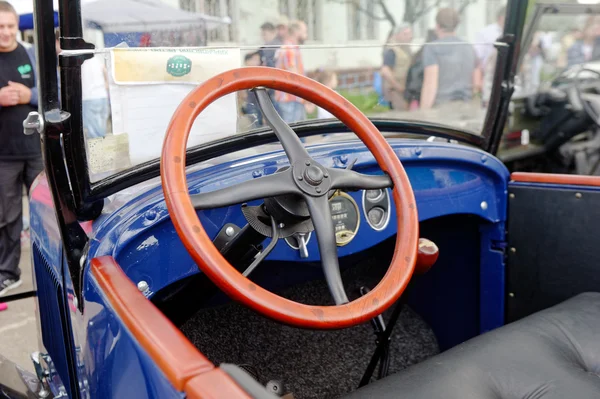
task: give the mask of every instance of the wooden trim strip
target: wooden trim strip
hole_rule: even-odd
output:
[[[533,173],[525,172],[513,172],[511,175],[511,181],[518,182],[541,183],[563,185],[570,185],[589,186],[600,187],[600,176],[589,176],[581,175],[559,174]]]
[[[91,260],[91,272],[113,309],[142,347],[150,356],[164,373],[176,390],[184,391],[187,382],[199,375],[214,370],[215,366],[205,357],[196,348],[167,317],[144,296],[122,270],[113,257],[103,256]],[[236,384],[230,379],[229,384]]]

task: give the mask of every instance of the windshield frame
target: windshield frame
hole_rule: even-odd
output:
[[[79,312],[83,312],[84,302],[82,289],[87,261],[86,254],[91,239],[79,223],[96,219],[102,212],[106,197],[126,188],[160,175],[160,159],[135,167],[94,183],[91,183],[82,120],[82,108],[81,66],[85,60],[92,57],[94,46],[84,41],[80,0],[59,0],[60,47],[66,52],[57,57],[55,45],[54,19],[46,17],[54,14],[53,0],[34,0],[35,51],[38,75],[36,80],[39,93],[38,117],[46,175],[53,200],[66,262],[65,272],[69,273]],[[500,55],[497,60],[490,104],[486,115],[483,136],[478,136],[445,126],[416,121],[388,120],[373,120],[380,130],[428,136],[435,135],[480,147],[494,154],[501,136],[511,97],[528,1],[508,0],[504,35],[496,44]],[[247,148],[276,141],[276,137],[270,129],[264,128],[191,149],[187,153],[189,163],[217,157],[220,151]],[[341,122],[332,120],[316,122],[311,120],[306,123],[292,124],[292,128],[301,136],[348,131]],[[56,65],[60,66],[60,77],[63,87],[59,88],[56,70]]]
[[[40,78],[38,82],[41,96],[40,111],[45,121],[44,142],[55,149],[47,156],[54,158],[52,163],[58,167],[64,165],[66,176],[56,176],[55,183],[59,183],[60,189],[71,191],[67,204],[81,220],[91,220],[97,217],[102,207],[101,203],[103,199],[121,189],[159,175],[159,159],[144,163],[96,182],[90,180],[87,158],[87,149],[83,133],[81,107],[81,64],[93,55],[94,46],[84,41],[80,0],[59,0],[60,42],[63,52],[57,57],[55,52],[52,21],[41,17],[48,12],[53,12],[52,0],[35,0],[36,36],[36,48]],[[480,136],[443,125],[418,121],[408,121],[385,118],[381,119],[371,118],[380,129],[390,132],[402,132],[429,135],[433,132],[442,137],[474,145],[495,154],[508,111],[508,104],[513,88],[513,80],[519,48],[513,44],[522,36],[527,1],[509,0],[503,36],[494,44],[499,52],[490,103],[485,117],[483,130]],[[237,149],[277,140],[270,128],[260,128],[216,142],[191,148],[188,152],[189,160],[204,159],[203,153],[215,147],[230,146]],[[340,132],[347,130],[339,121],[323,122],[310,121],[291,125],[298,133],[307,136],[318,133],[318,128]],[[59,91],[54,68],[47,67],[58,63],[60,67],[60,80],[65,83],[63,89]],[[50,141],[58,139],[60,145],[51,145]],[[61,105],[59,110],[58,99],[60,93]],[[62,154],[65,159],[57,159]]]

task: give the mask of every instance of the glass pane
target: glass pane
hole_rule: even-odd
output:
[[[200,84],[221,72],[244,66],[264,66],[285,69],[305,75],[336,91],[369,117],[425,121],[465,130],[475,135],[481,133],[495,65],[495,41],[501,34],[502,18],[487,23],[488,15],[501,15],[502,1],[483,1],[453,2],[453,8],[435,6],[437,2],[405,2],[412,7],[392,7],[392,1],[377,2],[361,1],[337,2],[322,0],[205,1],[185,0],[153,4],[159,11],[146,9],[147,1],[123,0],[118,3],[132,4],[129,14],[114,8],[115,3],[99,0],[82,3],[87,39],[96,44],[95,57],[83,63],[84,124],[93,181],[159,157],[165,132],[175,110],[187,94]],[[218,100],[196,118],[188,143],[189,147],[259,128],[265,124],[253,93],[245,91]],[[289,123],[334,117],[328,111],[286,93],[271,91],[271,97],[280,115]]]
[[[519,66],[515,90],[512,99],[513,111],[500,147],[501,152],[508,158],[549,145],[551,147],[567,144],[569,140],[588,129],[585,123],[575,123],[567,127],[567,121],[581,120],[581,107],[595,106],[598,98],[598,74],[586,72],[580,73],[581,68],[600,70],[600,15],[593,12],[596,8],[581,5],[578,13],[575,8],[551,10],[544,14],[533,28],[531,41],[522,49],[522,59]],[[573,150],[557,152],[556,161],[566,165],[571,165]],[[583,103],[578,102],[577,86],[582,89],[581,96]]]
[[[522,84],[521,89],[525,92],[534,92],[540,89],[541,85],[546,82],[550,82],[560,73],[569,67],[591,61],[594,56],[594,44],[599,33],[600,26],[596,16],[577,15],[547,14],[542,17],[533,36],[532,40],[524,55],[519,73],[519,77]]]

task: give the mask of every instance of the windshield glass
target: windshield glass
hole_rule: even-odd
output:
[[[82,10],[86,39],[96,45],[95,57],[86,61],[82,67],[83,119],[92,182],[160,157],[165,131],[177,106],[194,87],[221,72],[244,66],[263,66],[293,71],[314,79],[344,96],[369,117],[432,122],[467,131],[475,135],[481,134],[496,60],[495,40],[502,34],[505,10],[502,0],[427,1],[365,0],[96,0],[82,0]],[[189,147],[250,131],[265,124],[253,93],[244,91],[218,99],[196,119],[188,143]],[[271,91],[271,97],[278,112],[288,123],[331,118],[329,112],[289,94]]]
[[[587,77],[598,78],[593,73],[585,72],[579,73],[582,67],[600,71],[598,63],[600,59],[600,6],[581,5],[564,5],[558,8],[547,7],[539,19],[531,26],[530,39],[523,51],[517,78],[517,95],[530,95],[547,89],[554,85],[559,84],[565,79],[572,79],[578,76],[582,79]]]

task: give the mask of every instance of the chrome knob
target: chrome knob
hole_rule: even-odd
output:
[[[31,135],[37,132],[41,134],[43,130],[44,124],[43,119],[38,112],[33,111],[29,113],[27,117],[23,122],[24,134],[27,135]]]

